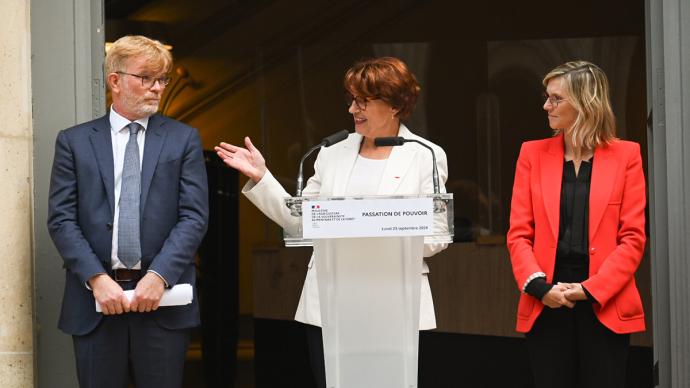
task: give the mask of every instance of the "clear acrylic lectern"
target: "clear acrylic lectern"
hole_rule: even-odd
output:
[[[284,230],[286,246],[313,245],[315,256],[322,322],[327,388],[417,388],[420,288],[424,243],[451,243],[453,234],[453,195],[444,193],[416,196],[354,197],[295,197],[286,199],[286,204],[297,221]],[[380,227],[387,232],[372,233],[368,236],[350,237],[372,226],[345,214],[326,210],[337,204],[339,209],[359,206],[358,201],[382,201],[389,209],[399,209],[396,204],[411,198],[428,200],[432,214],[432,227],[406,226],[403,236],[384,236],[404,227]],[[328,237],[305,238],[302,209],[318,209],[326,222],[332,221],[335,227]],[[392,211],[364,212],[357,210],[361,214],[405,217],[405,212]],[[338,224],[344,225],[339,232]]]

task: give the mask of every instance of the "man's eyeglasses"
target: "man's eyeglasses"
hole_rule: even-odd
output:
[[[368,102],[379,98],[375,96],[368,97],[354,96],[349,93],[345,95],[345,102],[348,109],[354,101],[356,107],[361,111],[365,111],[367,107]]]
[[[544,93],[542,97],[545,104],[547,101],[555,108],[557,108],[559,103],[567,100],[564,98],[556,97],[552,97],[545,93]]]
[[[134,74],[120,71],[115,72],[119,74],[127,75],[139,78],[141,81],[142,87],[147,88],[152,88],[157,81],[160,86],[164,87],[168,85],[171,79],[172,78],[168,76],[156,77],[145,75]]]

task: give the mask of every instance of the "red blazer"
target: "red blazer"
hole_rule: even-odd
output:
[[[645,184],[639,144],[626,141],[616,141],[610,145],[596,148],[591,179],[589,206],[589,278],[582,284],[598,302],[593,304],[595,314],[604,325],[616,333],[631,333],[645,330],[644,315],[641,300],[633,278],[642,257],[645,244]],[[553,281],[557,241],[559,232],[560,202],[564,152],[563,136],[561,135],[547,139],[523,143],[517,163],[511,204],[510,227],[507,236],[507,243],[517,285],[522,291],[528,277],[537,272],[545,272],[548,282]],[[528,332],[544,307],[541,301],[522,292],[518,306],[516,330],[520,332]]]

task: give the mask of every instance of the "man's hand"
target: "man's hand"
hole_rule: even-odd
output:
[[[93,292],[94,297],[100,305],[104,315],[120,314],[125,313],[130,311],[130,303],[119,284],[106,274],[98,274],[87,281]]]
[[[564,294],[567,289],[565,286],[559,283],[559,284],[553,286],[548,292],[542,299],[542,303],[547,306],[551,308],[559,308],[563,306],[570,308],[574,307],[574,302],[567,299]]]
[[[165,288],[165,282],[157,275],[155,273],[149,272],[138,282],[130,306],[131,311],[136,312],[146,312],[155,311],[159,306],[160,300]]]
[[[588,299],[581,284],[579,283],[558,283],[566,288],[564,293],[565,297],[569,300],[573,302],[579,301]]]

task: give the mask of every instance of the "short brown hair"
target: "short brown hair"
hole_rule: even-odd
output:
[[[580,60],[565,63],[551,70],[544,78],[542,82],[545,88],[551,80],[559,78],[563,80],[562,86],[568,94],[569,103],[577,110],[578,115],[573,126],[568,133],[572,138],[573,145],[594,149],[598,146],[610,143],[616,139],[616,129],[615,118],[611,106],[609,94],[609,84],[606,75],[601,68],[590,62]]]
[[[152,70],[161,73],[167,73],[171,70],[173,61],[172,55],[161,42],[139,35],[128,35],[120,38],[112,44],[106,55],[104,65],[106,78],[111,73],[121,71],[125,71],[125,64],[128,59],[132,57],[144,57]]]
[[[356,97],[374,97],[382,99],[398,110],[397,115],[401,118],[407,118],[412,112],[416,103],[421,88],[415,77],[408,69],[404,62],[397,58],[391,57],[381,57],[363,60],[356,63],[346,72],[344,79],[344,87],[349,94]]]

